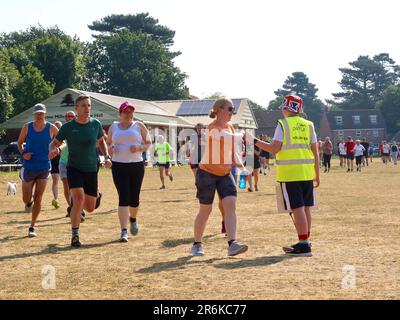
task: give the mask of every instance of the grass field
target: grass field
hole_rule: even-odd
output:
[[[117,197],[109,169],[100,172],[100,187],[104,194],[102,206],[87,218],[81,229],[82,249],[70,249],[70,223],[65,217],[65,200],[61,201],[62,207],[56,211],[51,205],[52,196],[49,184],[45,195],[37,229],[38,237],[34,239],[26,238],[31,214],[24,213],[19,180],[16,173],[0,173],[0,299],[230,299],[400,299],[399,251],[397,247],[400,236],[399,192],[400,167],[385,166],[376,158],[373,164],[360,173],[346,173],[335,160],[330,174],[321,173],[321,186],[318,191],[319,210],[314,214],[313,241],[313,258],[289,258],[282,254],[281,246],[297,241],[292,221],[287,214],[276,214],[274,169],[260,181],[260,192],[239,191],[237,207],[238,221],[238,240],[249,244],[249,252],[232,258],[227,257],[227,243],[220,231],[220,217],[216,205],[207,227],[204,241],[205,257],[190,257],[188,251],[192,242],[194,220],[198,207],[192,173],[188,168],[173,168],[175,181],[167,184],[167,189],[160,192],[158,172],[147,168],[141,199],[141,209],[139,216],[140,233],[127,244],[118,244],[119,230],[117,212]],[[50,266],[55,273],[55,289],[50,289],[42,284],[48,277],[46,266]],[[6,196],[6,181],[19,182],[17,197]]]

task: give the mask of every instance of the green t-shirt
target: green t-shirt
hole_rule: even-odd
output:
[[[59,142],[67,140],[68,149],[69,153],[67,166],[77,169],[83,172],[97,172],[97,152],[96,150],[97,142],[103,135],[102,124],[96,119],[91,118],[87,124],[78,124],[75,119],[63,125],[60,129],[56,137]]]
[[[66,167],[68,163],[68,155],[69,157],[68,147],[66,144],[62,149],[60,159],[60,163],[64,164]]]
[[[167,142],[165,142],[162,144],[157,143],[155,146],[155,149],[157,153],[159,163],[166,163],[170,162],[170,156],[169,154],[171,147]]]

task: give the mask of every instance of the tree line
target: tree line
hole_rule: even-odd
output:
[[[318,98],[316,85],[311,83],[305,73],[301,72],[295,72],[287,78],[282,87],[274,92],[276,96],[275,100],[269,101],[268,110],[277,110],[282,101],[282,96],[286,95],[293,92],[301,96],[304,101],[304,108],[308,118],[314,122],[317,128],[319,127],[322,114],[324,110],[344,110],[367,109],[380,109],[387,125],[387,130],[389,134],[394,134],[400,130],[400,119],[399,115],[400,107],[400,68],[390,56],[386,53],[381,53],[373,57],[365,56],[360,56],[354,61],[349,63],[349,67],[339,69],[342,74],[342,78],[339,84],[342,90],[337,93],[332,93],[334,99],[323,102]]]
[[[73,88],[146,100],[164,100],[185,99],[189,98],[189,90],[184,83],[188,76],[174,64],[174,59],[182,53],[171,51],[174,40],[175,32],[167,27],[159,24],[158,20],[144,13],[133,15],[110,15],[87,26],[93,32],[93,40],[89,42],[81,42],[78,37],[71,37],[57,27],[45,28],[39,25],[20,32],[0,33],[0,123],[30,108],[35,104],[66,88]],[[323,110],[380,109],[386,121],[389,133],[393,134],[400,129],[400,123],[397,111],[400,106],[400,68],[386,52],[372,57],[360,56],[346,67],[339,69],[343,76],[340,82],[341,92],[333,93],[334,99],[323,102],[317,97],[318,87],[310,82],[306,74],[302,72],[293,72],[286,80],[280,89],[275,91],[276,98],[269,102],[268,110],[276,110],[282,101],[282,96],[294,92],[303,97],[307,116],[318,126]],[[262,108],[256,103],[251,101],[252,108]]]

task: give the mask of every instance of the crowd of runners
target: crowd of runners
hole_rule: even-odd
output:
[[[174,150],[163,135],[159,135],[153,140],[146,126],[141,122],[134,120],[135,106],[127,102],[122,103],[119,109],[120,117],[105,133],[99,121],[91,117],[91,98],[83,94],[76,99],[75,109],[66,113],[64,123],[58,122],[52,124],[46,121],[46,106],[38,104],[34,107],[33,120],[23,126],[18,141],[18,147],[23,157],[23,166],[20,173],[22,184],[22,195],[26,212],[33,213],[28,233],[29,237],[37,237],[36,223],[40,214],[42,199],[48,179],[52,178],[53,207],[60,208],[58,184],[61,179],[65,199],[68,205],[66,212],[71,221],[71,247],[80,248],[80,224],[85,221],[86,212],[92,212],[100,206],[102,195],[99,189],[98,174],[101,165],[111,169],[114,184],[118,194],[118,214],[121,230],[119,242],[129,242],[129,233],[135,237],[139,232],[138,215],[140,203],[140,194],[150,149],[160,173],[161,190],[166,189],[165,177],[174,182],[171,170],[171,161]],[[221,232],[226,235],[228,256],[233,256],[246,252],[249,246],[237,240],[237,219],[236,214],[237,186],[250,192],[258,192],[260,176],[266,175],[270,169],[270,158],[275,157],[277,189],[285,210],[292,216],[299,240],[296,244],[283,247],[285,254],[297,256],[311,256],[311,212],[315,202],[314,189],[318,187],[321,166],[327,174],[331,169],[331,158],[335,150],[329,136],[322,141],[317,139],[313,123],[301,117],[303,102],[299,96],[287,95],[281,105],[282,119],[278,121],[274,136],[270,139],[265,136],[254,137],[251,133],[236,130],[231,123],[234,107],[230,99],[218,99],[210,112],[211,123],[206,126],[199,122],[186,144],[180,146],[181,151],[185,148],[194,177],[199,205],[198,213],[194,222],[194,242],[189,252],[194,256],[204,256],[203,236],[216,194],[221,215]],[[365,139],[353,141],[351,136],[346,141],[342,140],[335,147],[340,160],[340,166],[351,172],[355,169],[359,172],[372,161],[372,146]],[[400,152],[395,141],[390,144],[383,141],[380,147],[383,164],[396,163]],[[100,153],[105,161],[100,162]]]

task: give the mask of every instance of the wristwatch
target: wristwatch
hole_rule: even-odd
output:
[[[112,159],[110,155],[106,155],[105,158],[106,162],[108,160],[112,161],[110,160]]]

